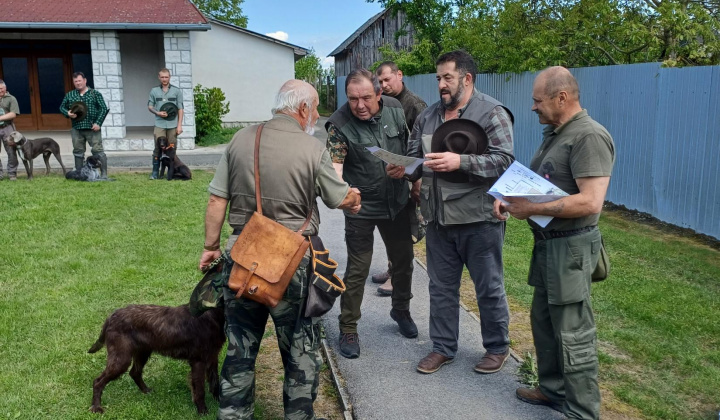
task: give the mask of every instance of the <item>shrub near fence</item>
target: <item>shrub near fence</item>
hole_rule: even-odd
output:
[[[651,215],[663,221],[720,239],[720,120],[720,66],[673,68],[661,68],[658,63],[639,64],[571,69],[580,86],[582,105],[594,119],[604,125],[614,137],[617,158],[607,200]],[[520,162],[527,165],[541,141],[542,128],[531,108],[532,84],[536,74],[527,72],[520,74],[479,74],[475,83],[477,88],[503,102],[515,115],[515,155]],[[405,85],[431,105],[439,99],[435,74],[404,77]],[[347,101],[344,90],[338,88],[338,106]],[[337,86],[344,86],[345,77],[338,77]]]

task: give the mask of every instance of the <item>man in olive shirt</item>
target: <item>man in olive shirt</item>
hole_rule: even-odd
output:
[[[378,67],[375,73],[382,88],[385,95],[393,97],[399,101],[402,105],[405,117],[406,124],[409,132],[413,129],[416,117],[428,106],[422,99],[407,88],[403,81],[403,73],[394,61],[384,61]],[[377,290],[379,294],[387,296],[392,295],[392,283],[390,278],[392,274],[392,268],[390,262],[386,272],[371,276],[374,283],[384,283]],[[411,196],[416,203],[419,204],[419,200],[420,180],[412,184]]]
[[[74,89],[66,94],[60,106],[61,113],[72,120],[71,134],[73,146],[73,154],[75,158],[75,170],[80,171],[82,167],[86,148],[86,141],[91,147],[91,153],[101,161],[101,178],[107,178],[107,161],[102,142],[101,126],[109,111],[101,93],[87,86],[87,80],[83,72],[77,72],[73,74]],[[70,109],[75,102],[83,102],[87,108],[87,114],[81,119]]]
[[[407,130],[401,104],[395,99],[381,94],[381,88],[374,74],[365,69],[359,69],[351,72],[346,79],[345,86],[348,102],[333,113],[326,125],[328,133],[327,147],[338,175],[361,192],[363,199],[363,209],[356,215],[345,213],[345,238],[348,254],[347,267],[344,279],[347,291],[341,296],[340,333],[339,353],[346,358],[358,358],[360,353],[359,337],[357,327],[361,314],[360,308],[373,254],[373,232],[377,227],[385,244],[393,270],[392,282],[393,288],[391,318],[397,322],[402,335],[408,338],[416,337],[418,332],[409,310],[413,265],[413,254],[409,213],[413,207],[409,205],[409,190],[407,181],[392,179],[386,175],[384,162],[371,154],[366,148],[375,146],[403,156],[407,148]]]
[[[284,367],[283,401],[286,419],[314,419],[313,403],[317,395],[318,375],[322,360],[319,349],[321,332],[318,318],[305,318],[301,312],[308,293],[308,267],[310,259],[305,255],[279,304],[272,308],[245,298],[236,299],[234,291],[224,287],[224,296],[228,349],[221,373],[221,392],[217,419],[252,419],[254,411],[255,362],[264,333],[268,315],[272,316]],[[294,231],[300,230],[310,210],[313,216],[304,236],[317,235],[320,221],[315,203],[318,195],[329,208],[340,208],[353,213],[360,211],[360,198],[357,192],[337,177],[328,153],[320,142],[310,135],[319,116],[317,109],[319,98],[314,88],[306,82],[292,79],[284,84],[277,95],[273,118],[263,126],[259,149],[260,178],[263,214]],[[210,195],[205,218],[205,244],[199,265],[201,270],[219,256],[220,235],[227,210],[229,224],[234,229],[225,249],[230,250],[247,221],[256,209],[254,167],[255,135],[259,126],[254,125],[237,132],[222,157],[209,188]]]
[[[596,330],[590,299],[591,276],[600,256],[601,235],[597,227],[615,159],[614,142],[606,129],[591,118],[580,106],[578,84],[570,72],[562,67],[550,67],[537,76],[533,89],[533,111],[537,113],[541,124],[547,124],[543,134],[543,142],[530,163],[531,169],[568,193],[567,197],[549,203],[532,203],[524,199],[505,197],[509,205],[496,200],[493,212],[497,218],[506,219],[505,212],[521,220],[533,215],[553,216],[552,221],[544,228],[529,220],[535,238],[528,283],[535,287],[531,310],[531,323],[538,364],[539,388],[518,388],[516,396],[525,402],[550,406],[572,419],[598,419],[600,408]]]
[[[16,180],[16,175],[18,163],[16,148],[15,144],[11,145],[4,138],[15,130],[14,119],[20,113],[18,103],[15,97],[9,93],[3,80],[0,80],[0,140],[4,146],[8,157],[8,175],[10,180]],[[0,180],[3,176],[2,163],[0,161]]]
[[[152,88],[149,95],[148,106],[149,111],[155,115],[155,120],[154,135],[155,145],[153,153],[152,172],[150,179],[157,179],[159,170],[159,159],[162,154],[158,142],[158,137],[164,137],[168,140],[169,147],[175,147],[177,138],[183,131],[182,126],[184,111],[182,89],[170,84],[171,73],[167,68],[162,68],[157,75],[160,81],[160,85]],[[159,110],[165,103],[172,103],[178,107],[177,114],[174,118],[168,118],[168,112]]]

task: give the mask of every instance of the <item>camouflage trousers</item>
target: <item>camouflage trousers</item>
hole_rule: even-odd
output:
[[[322,361],[319,349],[320,337],[319,318],[306,318],[301,315],[302,305],[307,296],[307,268],[310,260],[306,256],[296,272],[282,300],[274,309],[244,298],[236,299],[233,291],[224,286],[226,329],[228,340],[227,354],[221,371],[221,392],[219,404],[218,419],[252,419],[254,412],[255,382],[255,363],[269,314],[273,319],[284,369],[283,401],[286,420],[315,420],[313,405],[317,395],[318,375]]]

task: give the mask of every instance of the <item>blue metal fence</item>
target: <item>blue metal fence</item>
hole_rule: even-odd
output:
[[[593,118],[608,129],[615,141],[617,158],[607,198],[611,202],[652,215],[663,221],[694,230],[720,239],[720,120],[720,66],[673,68],[662,68],[656,63],[571,69],[581,88],[581,103]],[[504,103],[514,113],[515,153],[518,160],[526,166],[540,143],[542,128],[531,108],[532,85],[536,72],[518,74],[482,74],[477,76],[476,87]],[[404,77],[406,86],[430,104],[439,100],[434,74]],[[346,102],[344,88],[345,76],[338,79],[338,104]]]

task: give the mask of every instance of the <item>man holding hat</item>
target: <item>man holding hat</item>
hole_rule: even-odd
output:
[[[459,323],[459,290],[463,266],[467,267],[474,284],[480,313],[482,338],[486,353],[473,370],[482,373],[494,373],[502,368],[509,354],[509,311],[504,288],[502,253],[505,224],[493,216],[493,198],[486,192],[514,160],[513,149],[512,113],[497,100],[476,90],[474,84],[477,67],[472,57],[464,51],[454,51],[441,55],[436,63],[440,101],[427,108],[418,118],[412,133],[407,155],[428,159],[415,174],[405,174],[405,167],[388,165],[387,172],[393,178],[421,179],[421,213],[427,222],[426,251],[430,298],[430,320],[429,331],[433,344],[432,350],[417,366],[418,371],[429,374],[452,362],[458,349]]]
[[[74,72],[73,77],[73,83],[76,88],[66,94],[60,106],[60,112],[72,120],[71,136],[73,145],[73,153],[75,160],[75,168],[78,172],[82,169],[86,147],[86,143],[90,144],[92,155],[97,157],[101,163],[101,178],[107,178],[107,160],[102,143],[101,126],[109,111],[102,94],[96,90],[87,86],[87,80],[83,72]]]
[[[149,179],[157,179],[159,170],[160,158],[162,154],[158,141],[158,137],[166,137],[168,141],[168,148],[175,148],[177,136],[183,132],[182,125],[184,112],[182,89],[170,84],[171,73],[167,68],[162,68],[158,74],[160,85],[152,88],[149,95],[148,108],[151,113],[155,115],[155,124],[154,131],[155,147],[153,152],[152,173]]]
[[[407,338],[417,337],[418,331],[409,311],[413,265],[413,252],[410,225],[410,213],[415,207],[409,203],[409,187],[407,181],[391,178],[386,175],[384,162],[370,153],[365,147],[376,146],[396,154],[405,155],[407,148],[407,129],[401,103],[394,98],[382,95],[380,85],[375,75],[366,69],[356,69],[347,76],[345,86],[348,102],[333,113],[326,124],[328,135],[327,146],[336,171],[348,184],[359,189],[362,196],[362,207],[357,215],[345,210],[345,238],[348,254],[345,275],[346,292],[341,296],[340,333],[339,353],[346,358],[357,358],[361,354],[357,325],[361,315],[360,308],[373,254],[373,232],[377,227],[385,244],[393,269],[391,318],[398,323],[400,333]]]

